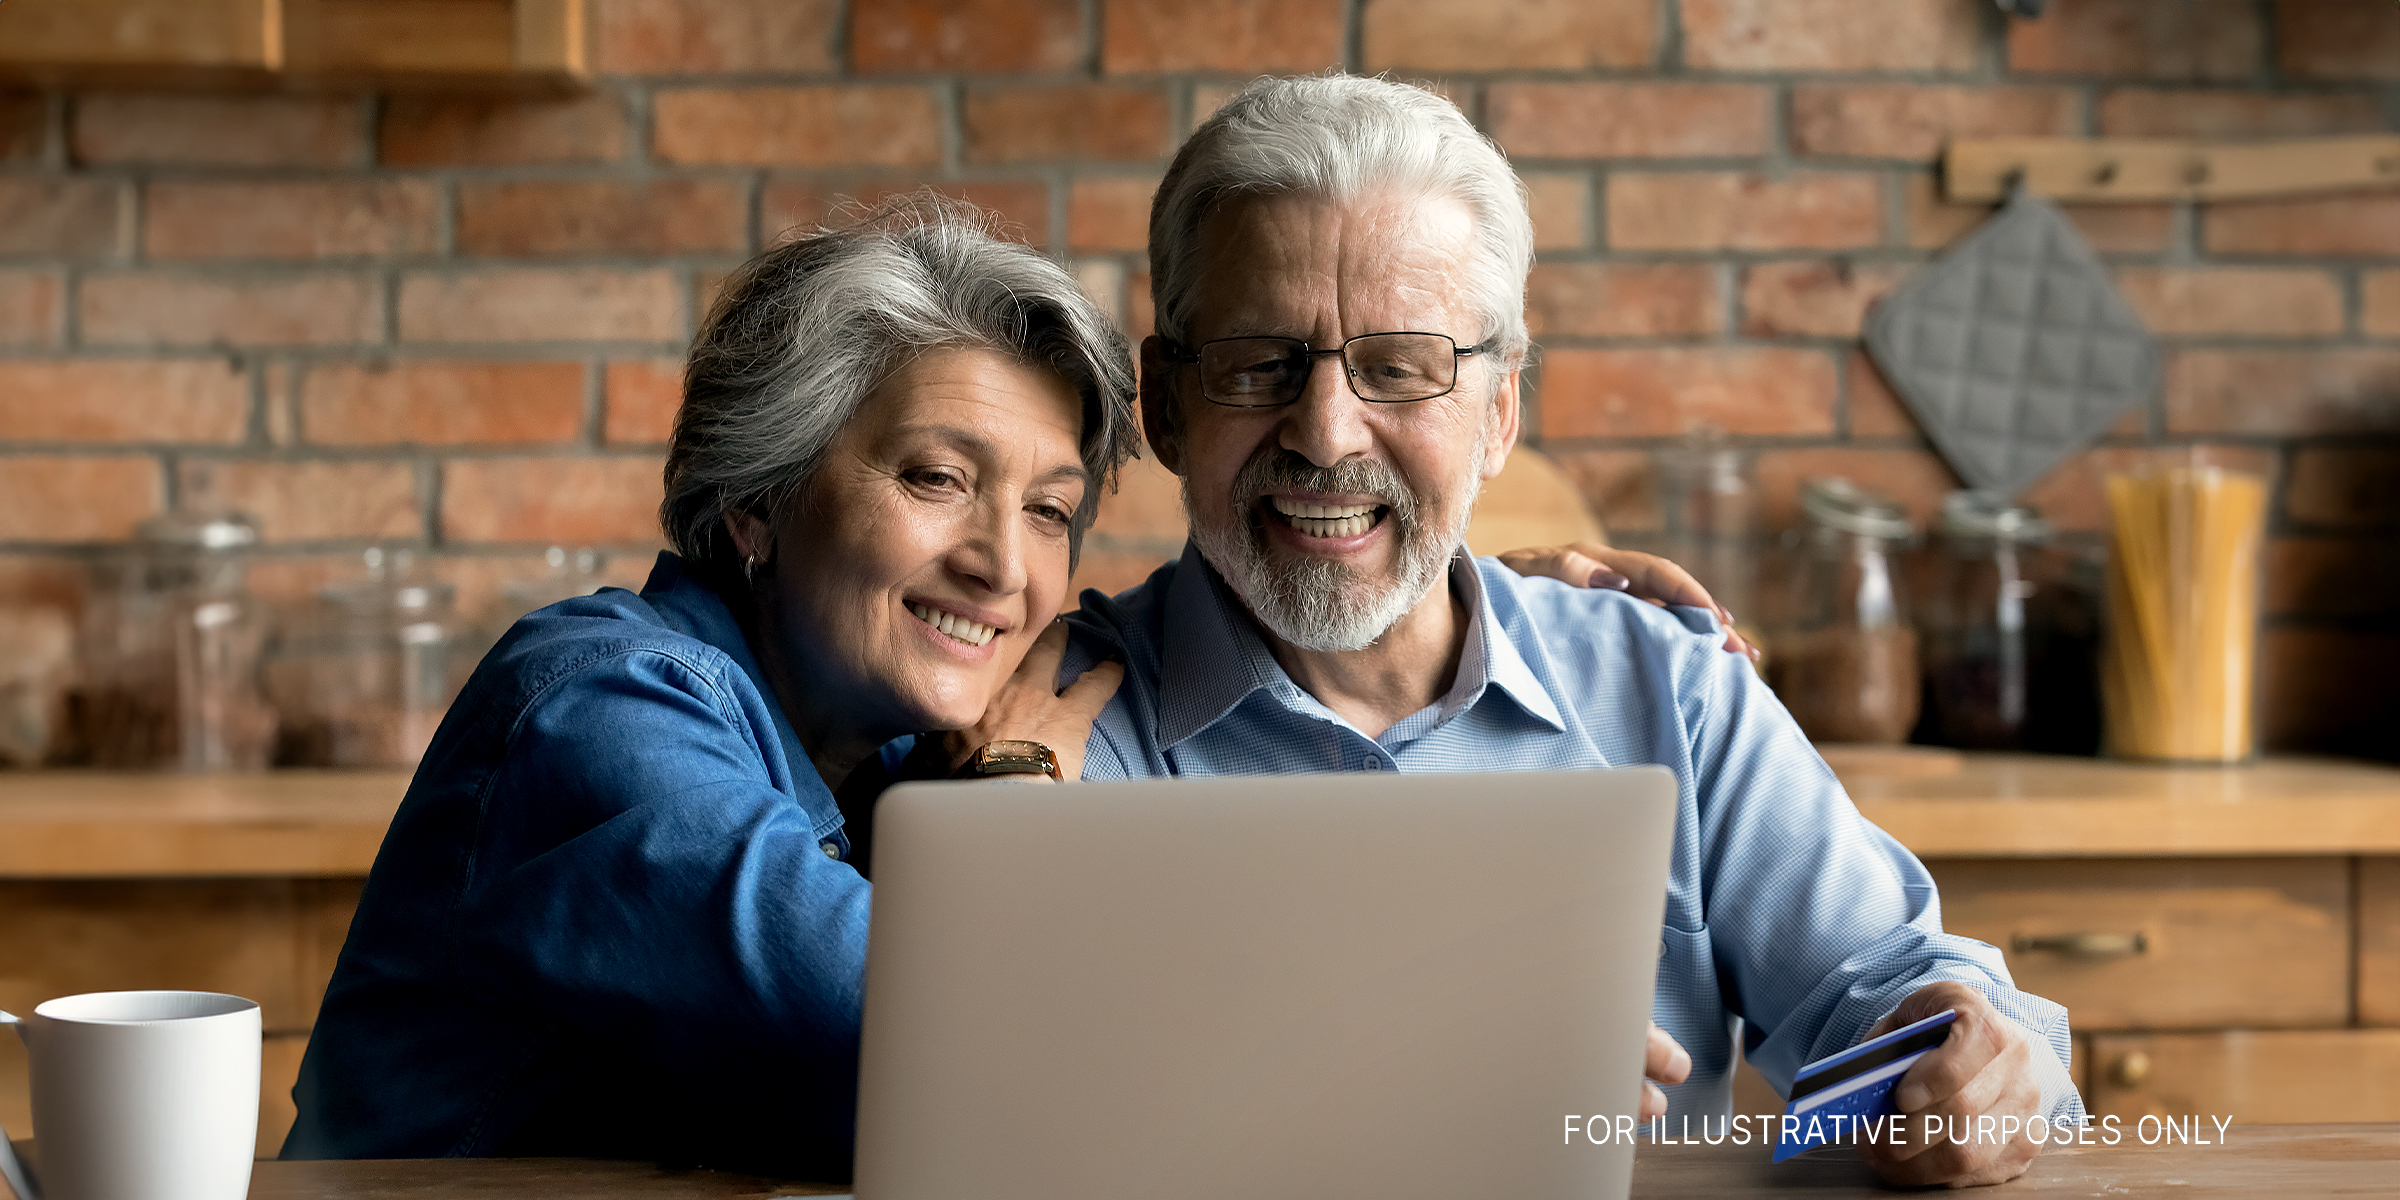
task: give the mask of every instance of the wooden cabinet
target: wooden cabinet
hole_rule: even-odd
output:
[[[2363,1026],[2400,1026],[2400,857],[2373,857],[2359,860],[2358,895],[2358,925],[2357,1020]]]
[[[370,86],[380,88],[552,87],[575,82],[585,74],[585,0],[8,0],[0,5],[0,79],[54,86]]]
[[[2090,1109],[2133,1121],[2144,1115],[2227,1115],[2234,1124],[2400,1122],[2400,1029],[2331,1029],[2311,1030],[2096,1034],[2084,1040],[2090,1059],[2086,1097]]]

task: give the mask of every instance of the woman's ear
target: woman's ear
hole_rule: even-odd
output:
[[[740,559],[746,562],[757,560],[762,561],[772,556],[772,536],[766,522],[747,510],[730,508],[723,516],[722,521]]]
[[[1166,359],[1164,339],[1153,334],[1144,339],[1140,349],[1139,390],[1141,417],[1145,439],[1161,464],[1174,474],[1181,475],[1180,449],[1173,396],[1170,385],[1173,367]]]

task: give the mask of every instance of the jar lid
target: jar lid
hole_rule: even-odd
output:
[[[256,544],[260,538],[257,523],[250,517],[237,513],[201,514],[176,512],[149,519],[137,527],[137,537],[144,542],[214,551],[245,548]]]
[[[1844,477],[1822,477],[1807,481],[1802,492],[1801,503],[1804,513],[1816,523],[1842,532],[1894,540],[1905,539],[1914,532],[1914,526],[1897,503],[1879,494],[1860,487]]]
[[[1953,537],[2008,538],[2036,542],[2047,537],[2050,528],[2034,507],[2014,504],[2002,493],[1962,488],[1945,497],[1939,526],[1945,535]]]

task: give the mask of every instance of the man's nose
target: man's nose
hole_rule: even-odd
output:
[[[1349,386],[1346,363],[1338,353],[1328,353],[1316,359],[1300,397],[1284,409],[1278,441],[1283,448],[1303,456],[1319,467],[1330,467],[1351,456],[1369,452],[1372,440],[1366,418],[1366,405]]]

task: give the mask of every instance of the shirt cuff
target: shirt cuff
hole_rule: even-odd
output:
[[[2079,1122],[2083,1114],[2082,1098],[2073,1081],[2069,1068],[2048,1040],[2004,1013],[2001,1018],[2012,1033],[2025,1042],[2041,1094],[2040,1112],[2053,1124]]]

